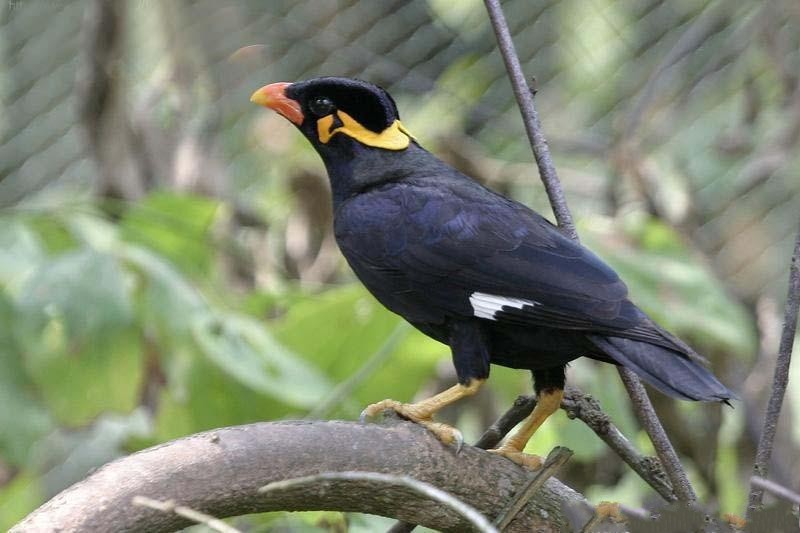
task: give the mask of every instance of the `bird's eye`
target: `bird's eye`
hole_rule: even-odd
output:
[[[319,96],[310,100],[309,105],[310,110],[317,116],[321,117],[329,114],[333,112],[335,108],[334,103],[328,98],[323,96]]]

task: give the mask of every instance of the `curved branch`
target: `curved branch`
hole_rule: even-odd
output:
[[[334,481],[363,481],[381,484],[398,485],[409,489],[456,511],[473,525],[480,533],[498,533],[497,529],[481,514],[473,508],[449,494],[429,484],[424,483],[407,476],[397,476],[372,472],[349,471],[349,472],[326,473],[281,481],[271,483],[259,489],[261,494],[287,490]]]
[[[166,532],[191,525],[185,518],[132,504],[135,496],[167,500],[219,518],[266,511],[324,509],[380,514],[418,523],[441,531],[466,531],[469,525],[460,514],[407,488],[362,481],[325,482],[315,486],[264,495],[257,492],[260,487],[276,481],[328,472],[360,471],[409,476],[442,489],[492,519],[527,481],[530,472],[505,459],[467,446],[458,455],[453,447],[444,446],[424,429],[412,423],[393,418],[381,425],[334,421],[324,422],[292,421],[254,424],[213,430],[166,443],[111,462],[58,495],[25,518],[11,531],[133,531]],[[564,531],[576,510],[591,515],[591,509],[582,496],[552,478],[519,513],[505,531]]]

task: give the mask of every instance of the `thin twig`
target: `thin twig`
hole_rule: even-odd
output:
[[[672,485],[675,494],[680,501],[687,502],[694,502],[697,498],[680,461],[669,439],[654,410],[644,387],[632,370],[619,366],[618,371],[632,401],[636,414],[653,444],[657,454]]]
[[[650,520],[653,518],[653,514],[649,511],[641,508],[628,506],[621,503],[619,504],[621,512],[625,515],[643,520]]]
[[[142,506],[157,510],[166,513],[173,513],[196,523],[204,525],[215,531],[222,533],[242,533],[240,530],[229,525],[219,519],[186,506],[177,505],[173,500],[162,501],[153,499],[143,496],[137,495],[131,500],[134,505]]]
[[[768,403],[762,433],[758,444],[754,468],[754,476],[766,479],[779,417],[789,378],[789,371],[800,306],[800,229],[796,240],[789,271],[789,283],[784,313],[784,320],[778,354],[775,366],[772,391]],[[752,484],[745,516],[750,516],[751,512],[762,506],[764,489]]]
[[[800,505],[800,494],[767,479],[757,476],[752,476],[750,479],[751,487],[757,487],[766,490],[774,495],[798,505]]]
[[[468,521],[479,531],[486,533],[498,533],[497,529],[479,512],[471,506],[432,485],[417,480],[407,476],[401,476],[391,475],[374,472],[347,471],[345,472],[330,472],[284,480],[271,483],[260,488],[258,492],[263,494],[334,481],[350,481],[386,484],[405,487],[430,499],[447,506],[458,513]]]
[[[569,387],[565,392],[561,406],[569,418],[576,418],[584,422],[601,439],[627,464],[663,498],[670,503],[677,499],[671,487],[660,464],[655,459],[642,455],[634,448],[632,444],[611,421],[609,416],[601,408],[597,401],[573,387]]]
[[[500,513],[496,519],[495,524],[498,530],[502,531],[507,527],[520,511],[529,501],[533,496],[556,471],[568,461],[573,454],[573,452],[567,448],[558,446],[551,451],[541,468],[533,474],[530,479],[518,492],[505,508]]]
[[[484,0],[521,112],[523,120],[537,163],[542,180],[559,226],[564,233],[577,241],[578,239],[571,216],[542,131],[534,104],[533,95],[525,79],[499,0]],[[643,386],[636,375],[623,367],[619,367],[620,374],[631,398],[637,415],[651,438],[661,461],[670,478],[678,498],[685,501],[694,501],[695,496],[684,470],[677,457],[655,412]]]
[[[401,321],[374,354],[370,356],[358,370],[344,381],[339,384],[306,415],[304,419],[316,420],[325,418],[331,410],[339,406],[345,398],[349,396],[355,388],[375,373],[380,367],[395,351],[398,345],[407,335],[411,328],[409,323]]]
[[[513,405],[484,432],[475,443],[474,446],[481,449],[491,449],[496,447],[505,436],[519,423],[531,414],[537,402],[535,396],[521,395],[514,401]]]
[[[533,95],[526,80],[510,34],[508,26],[499,0],[484,0],[513,89],[523,118],[524,126],[532,148],[542,180],[559,227],[565,234],[578,242],[578,237],[571,214],[566,202],[555,167],[551,158],[547,142],[544,136],[533,100]]]

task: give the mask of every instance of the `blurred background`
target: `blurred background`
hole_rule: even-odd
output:
[[[0,530],[113,457],[186,434],[224,425],[291,418],[355,419],[364,405],[388,397],[406,401],[444,388],[455,382],[447,348],[419,334],[379,306],[355,280],[333,241],[327,179],[317,155],[288,121],[247,101],[252,91],[269,82],[333,75],[360,77],[386,87],[396,99],[404,122],[424,146],[486,184],[551,216],[483,5],[479,0],[68,1],[3,0],[0,41]],[[714,511],[742,513],[778,341],[790,254],[800,211],[800,4],[794,0],[724,2],[692,0],[510,0],[503,3],[525,71],[535,82],[538,109],[583,240],[621,273],[639,305],[710,358],[716,373],[744,398],[733,409],[671,401],[654,392],[653,400],[705,503]],[[631,505],[657,506],[658,498],[583,425],[559,412],[537,435],[528,450],[542,454],[558,443],[576,452],[560,478],[593,500],[612,499]],[[529,374],[495,367],[487,390],[444,414],[472,440],[519,395],[531,392]],[[569,367],[568,380],[594,396],[643,452],[653,453],[612,367],[581,360]],[[278,531],[376,531],[389,521],[336,513],[277,514],[233,520],[245,530]],[[795,364],[776,444],[771,478],[796,490],[800,472],[800,366]]]

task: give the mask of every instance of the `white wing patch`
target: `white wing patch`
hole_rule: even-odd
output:
[[[522,310],[524,306],[534,306],[539,305],[539,302],[525,299],[520,299],[501,296],[478,292],[473,292],[469,299],[475,316],[481,318],[492,320],[496,320],[496,315],[504,307],[511,307]]]

